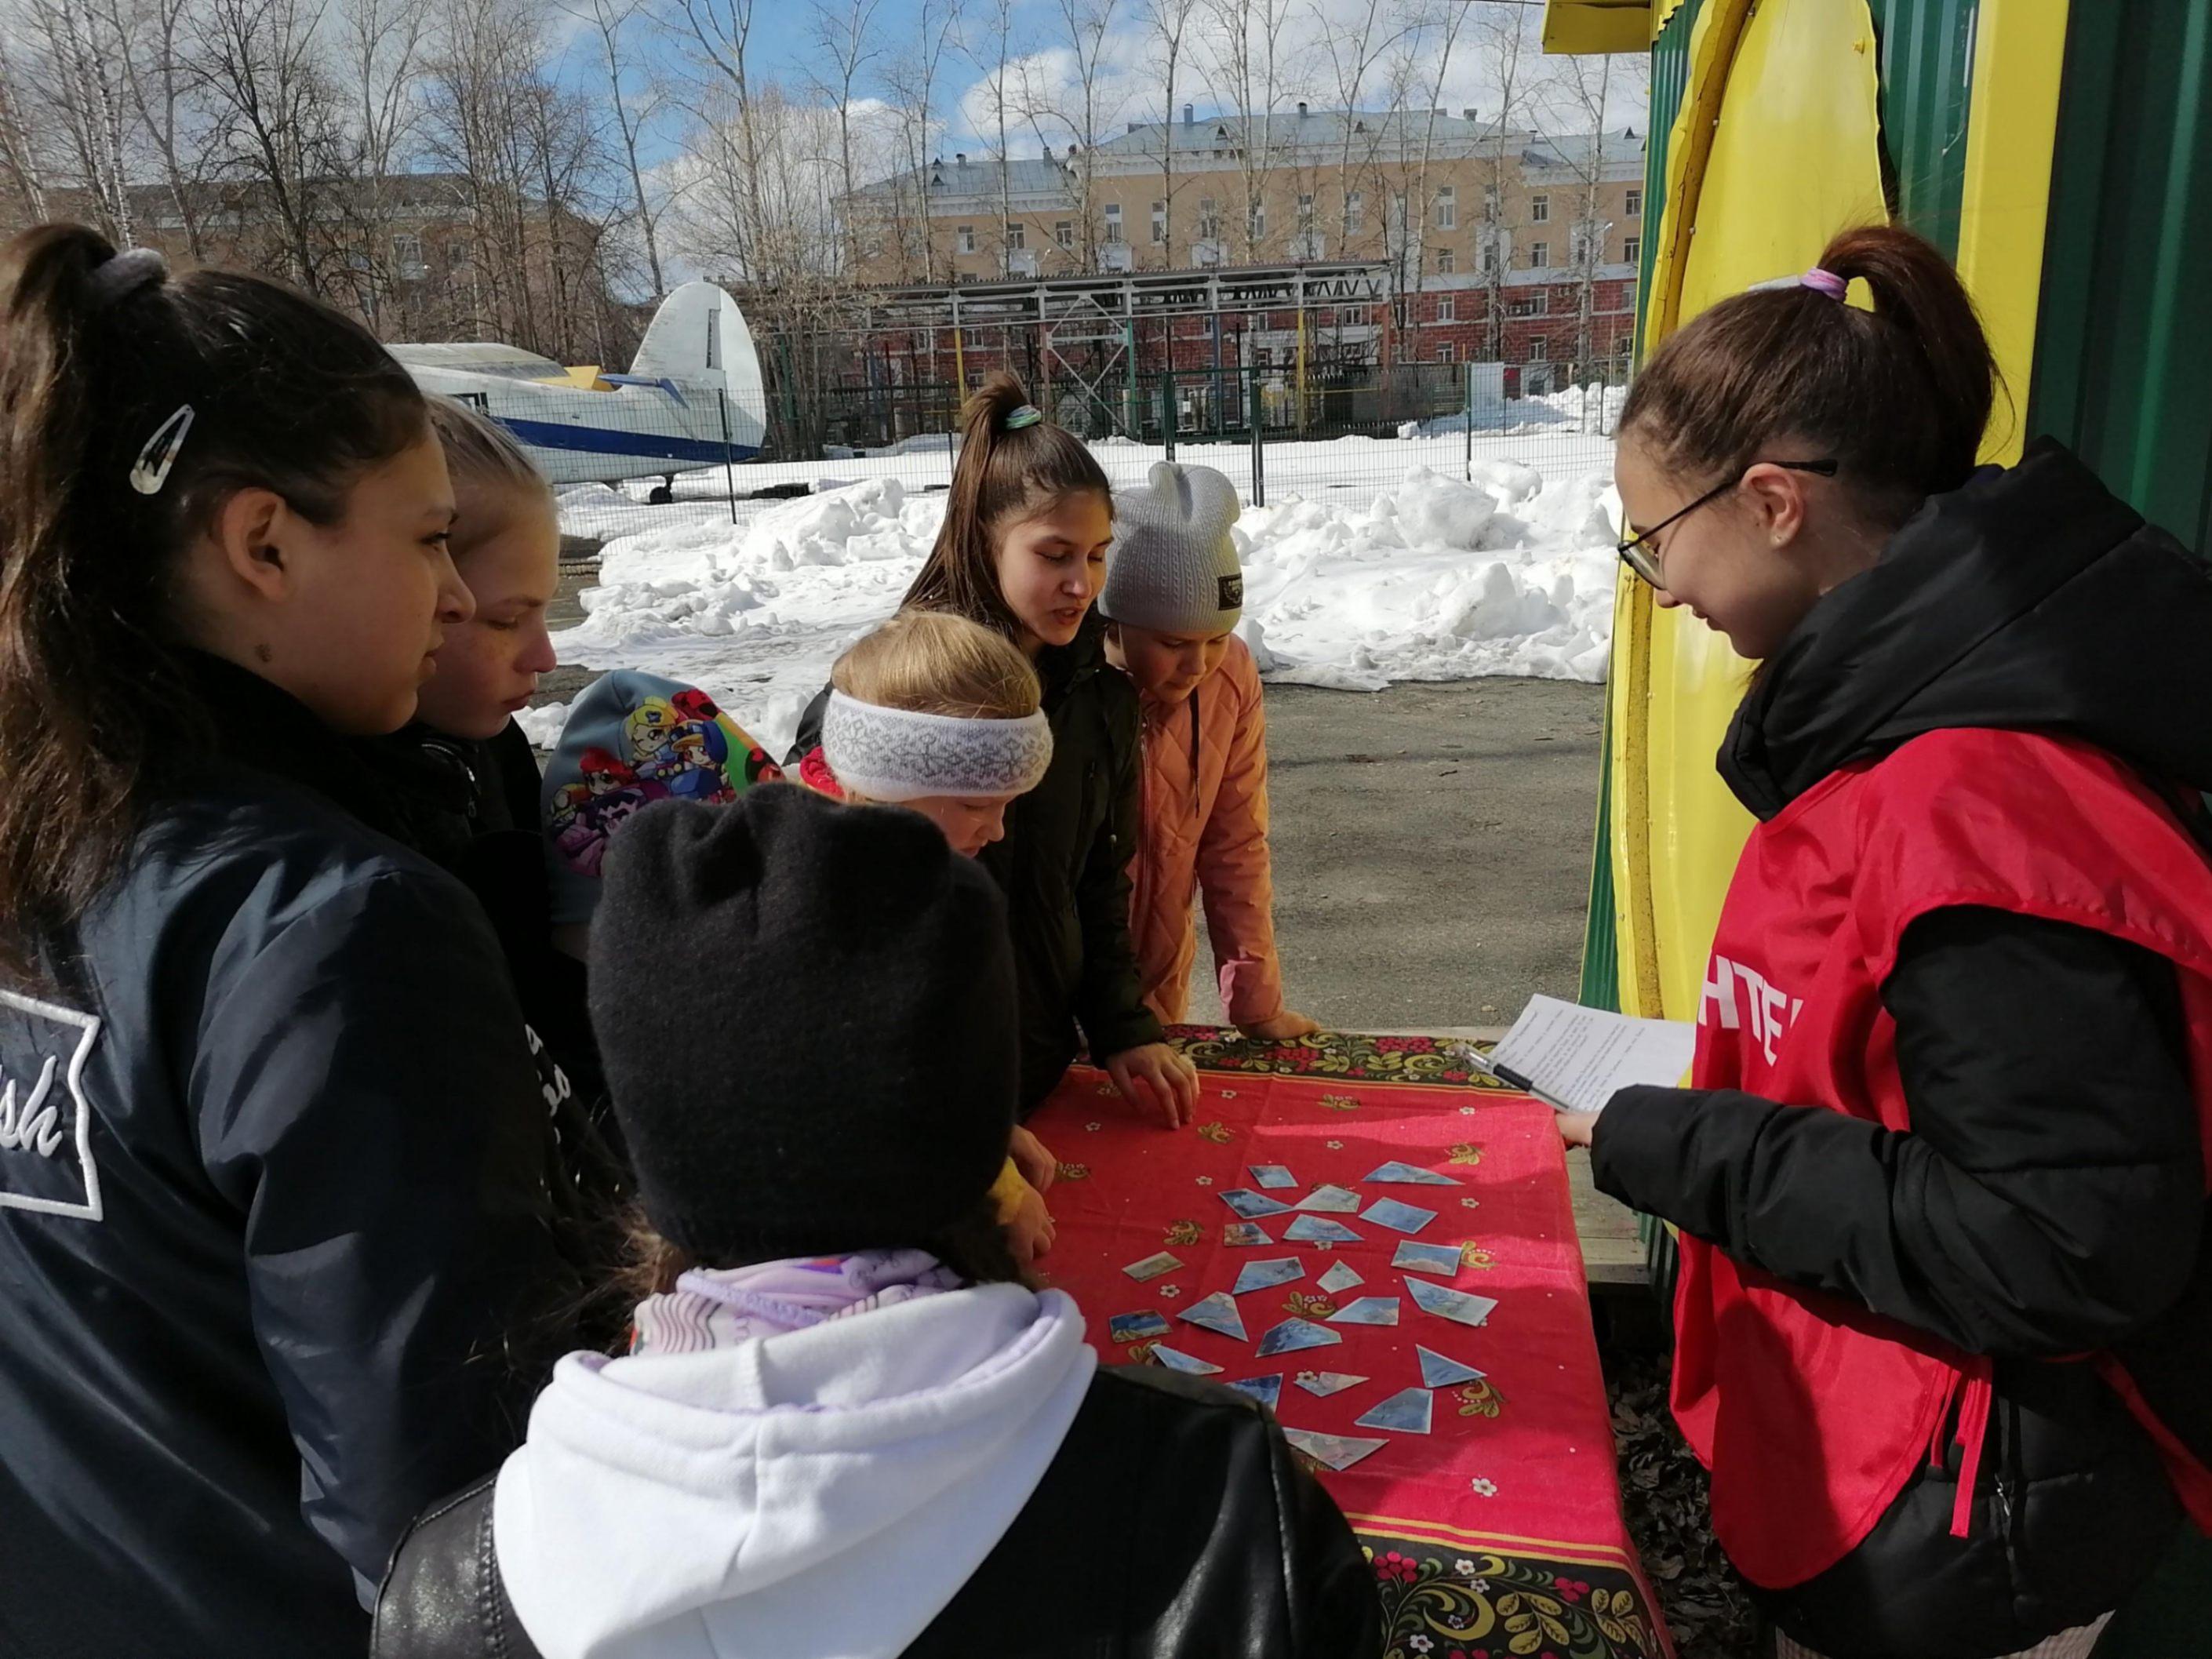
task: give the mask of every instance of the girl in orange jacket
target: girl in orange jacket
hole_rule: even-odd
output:
[[[1241,508],[1233,485],[1216,470],[1163,462],[1152,467],[1146,488],[1116,494],[1117,529],[1100,607],[1108,622],[1108,658],[1136,684],[1142,706],[1141,834],[1132,866],[1132,932],[1146,1002],[1164,1024],[1184,1019],[1196,941],[1193,901],[1202,894],[1224,1011],[1246,1036],[1279,1042],[1312,1034],[1318,1023],[1286,1007],[1273,936],[1263,700],[1250,651],[1233,634],[1243,609],[1243,576],[1231,532]]]

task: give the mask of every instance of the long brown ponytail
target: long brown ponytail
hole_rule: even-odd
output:
[[[1998,383],[1990,346],[1966,291],[1942,253],[1918,236],[1897,228],[1871,225],[1839,233],[1820,257],[1819,267],[1839,278],[1863,280],[1873,299],[1871,313],[1797,283],[1750,292],[1718,302],[1670,337],[1635,380],[1620,418],[1621,436],[1644,443],[1660,464],[1705,484],[1746,468],[1779,441],[1839,462],[1838,477],[1873,523],[1893,528],[1929,495],[1956,489],[1973,470]]]
[[[322,306],[260,278],[202,270],[172,284],[152,253],[118,254],[102,236],[79,225],[53,224],[27,230],[0,250],[0,975],[27,977],[39,939],[80,914],[125,858],[156,775],[181,775],[205,726],[179,662],[173,574],[178,553],[238,489],[266,487],[314,522],[338,523],[354,479],[425,436],[424,402],[411,380],[366,331]],[[189,406],[190,424],[155,489],[146,490],[163,446],[150,442]]]
[[[942,528],[929,556],[903,599],[906,607],[954,612],[1019,641],[1023,629],[1002,596],[997,574],[995,535],[1007,525],[1082,492],[1094,492],[1111,507],[1111,486],[1097,462],[1080,439],[1046,420],[1008,431],[1006,418],[1029,404],[1026,392],[1017,377],[1002,370],[989,376],[962,407],[962,449],[956,463]]]

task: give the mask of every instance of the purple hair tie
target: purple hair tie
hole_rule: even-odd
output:
[[[1801,288],[1811,289],[1838,302],[1844,301],[1848,285],[1848,280],[1822,268],[1815,267],[1798,276],[1780,277],[1751,284],[1745,292],[1758,292]]]

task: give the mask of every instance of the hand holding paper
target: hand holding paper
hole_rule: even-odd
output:
[[[1694,1055],[1696,1028],[1686,1023],[1633,1018],[1540,995],[1534,997],[1510,1031],[1487,1056],[1469,1050],[1470,1062],[1510,1085],[1528,1091],[1563,1112],[1596,1115],[1620,1088],[1639,1085],[1674,1087],[1680,1083]]]

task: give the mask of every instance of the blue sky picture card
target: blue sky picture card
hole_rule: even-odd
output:
[[[1247,1333],[1236,1304],[1226,1292],[1216,1291],[1202,1298],[1179,1316],[1182,1320],[1242,1341],[1248,1340]]]
[[[1224,1368],[1164,1345],[1156,1343],[1149,1352],[1152,1362],[1170,1370],[1190,1375],[1206,1376],[1219,1374]]]
[[[1224,1191],[1219,1194],[1224,1202],[1241,1217],[1249,1219],[1286,1212],[1291,1206],[1257,1192],[1240,1188]]]
[[[1293,1447],[1331,1469],[1341,1473],[1389,1443],[1385,1439],[1337,1436],[1302,1430],[1285,1428],[1284,1436]]]
[[[1333,1372],[1301,1371],[1292,1379],[1297,1385],[1316,1397],[1326,1397],[1369,1381],[1364,1376]]]
[[[1113,1316],[1109,1320],[1109,1340],[1117,1344],[1129,1343],[1164,1334],[1170,1328],[1168,1321],[1155,1310],[1147,1310]]]
[[[1395,1326],[1399,1322],[1399,1302],[1395,1297],[1367,1296],[1351,1301],[1328,1317],[1331,1323],[1382,1326]]]
[[[1322,1291],[1332,1294],[1364,1283],[1362,1276],[1345,1262],[1340,1261],[1331,1266],[1316,1281]]]
[[[1249,1165],[1249,1173],[1255,1185],[1263,1188],[1293,1188],[1298,1184],[1296,1177],[1286,1167],[1274,1164]]]
[[[1294,1257],[1249,1261],[1245,1263],[1231,1289],[1231,1295],[1237,1296],[1294,1281],[1304,1276],[1302,1262]]]
[[[1381,1402],[1354,1421],[1357,1426],[1427,1435],[1431,1431],[1433,1396],[1429,1389],[1415,1387],[1404,1389]]]
[[[1436,1212],[1404,1203],[1395,1199],[1386,1198],[1375,1200],[1362,1214],[1362,1218],[1398,1231],[1410,1233],[1417,1232],[1435,1219]]]
[[[1293,1207],[1303,1212],[1320,1213],[1353,1213],[1358,1210],[1361,1201],[1358,1194],[1342,1186],[1328,1184],[1318,1188]]]
[[[1261,1358],[1314,1347],[1339,1344],[1342,1340],[1340,1334],[1304,1318],[1293,1318],[1283,1322],[1267,1331],[1260,1340],[1257,1352]]]
[[[1486,1375],[1480,1370],[1447,1356],[1417,1344],[1416,1350],[1419,1361],[1424,1385],[1431,1389],[1482,1380]]]
[[[1282,1376],[1279,1373],[1229,1382],[1224,1386],[1248,1395],[1272,1410],[1278,1406],[1282,1387]]]
[[[1224,1224],[1222,1236],[1222,1243],[1233,1249],[1270,1244],[1275,1241],[1256,1223],[1240,1221]]]
[[[1284,1241],[1308,1243],[1362,1243],[1361,1235],[1333,1218],[1323,1216],[1300,1216],[1285,1230]]]
[[[1431,1314],[1468,1326],[1480,1327],[1485,1323],[1490,1312],[1499,1304],[1493,1299],[1462,1292],[1425,1280],[1409,1278],[1404,1281],[1416,1305]]]
[[[1366,1182],[1379,1184],[1407,1184],[1456,1186],[1462,1184],[1450,1177],[1399,1161],[1391,1161],[1382,1165],[1363,1178]]]
[[[1407,1240],[1398,1243],[1390,1265],[1396,1268],[1433,1273],[1448,1278],[1456,1277],[1462,1265],[1462,1253],[1458,1247],[1429,1244]]]

